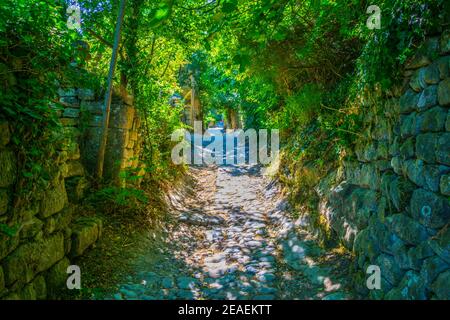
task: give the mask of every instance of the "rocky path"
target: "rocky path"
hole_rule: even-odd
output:
[[[352,298],[346,275],[349,265],[348,259],[323,251],[309,234],[299,229],[289,217],[286,201],[281,196],[276,184],[269,184],[257,166],[223,166],[192,168],[191,171],[197,183],[189,195],[172,194],[170,197],[176,222],[170,225],[159,250],[161,254],[157,257],[153,256],[143,257],[138,266],[137,276],[129,278],[129,282],[121,285],[112,299],[330,299],[343,299]]]

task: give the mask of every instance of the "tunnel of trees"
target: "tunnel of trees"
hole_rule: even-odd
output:
[[[58,268],[63,271],[73,258],[92,269],[84,282],[87,288],[74,296],[91,298],[104,295],[92,289],[99,278],[110,290],[122,275],[112,275],[106,259],[111,258],[111,268],[121,264],[121,255],[128,242],[136,241],[136,229],[155,230],[161,227],[164,195],[182,184],[191,169],[171,162],[172,133],[179,128],[192,129],[192,116],[203,122],[205,128],[224,122],[227,128],[280,129],[280,168],[273,179],[283,187],[293,220],[306,217],[321,248],[339,248],[355,264],[350,269],[364,279],[368,264],[379,265],[387,270],[380,291],[359,290],[356,297],[429,299],[449,297],[449,196],[450,14],[449,0],[382,0],[378,1],[284,0],[2,0],[0,10],[0,298],[40,298],[52,296],[51,284],[56,283]],[[109,134],[100,174],[97,153],[107,135],[104,127],[107,96],[111,96],[111,126],[121,121],[113,112],[132,114],[128,134],[139,137],[125,143],[124,152],[132,152],[130,167],[123,166],[115,178],[110,180],[114,153],[124,134],[120,125]],[[61,237],[61,243],[71,238],[72,246],[54,258],[39,258],[33,271],[22,269],[27,256],[46,247],[54,253]],[[82,256],[85,225],[96,231],[91,240],[100,239],[101,223],[93,216],[101,214],[106,243]],[[407,267],[391,271],[404,250],[409,257],[424,243],[433,242]],[[66,132],[76,132],[76,150],[71,152]],[[70,228],[62,227],[68,209],[72,212],[67,224],[82,220]],[[417,280],[425,282],[407,292],[400,290]],[[46,283],[46,294],[39,295],[40,276]],[[333,217],[343,211],[344,226]],[[429,209],[430,221],[419,215]],[[392,238],[399,238],[398,245],[391,245]],[[61,297],[74,297],[73,290]],[[335,204],[336,210],[322,209]],[[117,248],[104,249],[113,242]]]

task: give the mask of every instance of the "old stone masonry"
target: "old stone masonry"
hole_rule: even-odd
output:
[[[348,270],[348,260],[342,257],[338,258],[332,254],[327,254],[315,244],[314,240],[308,233],[301,229],[288,217],[286,201],[280,196],[278,188],[274,183],[270,184],[261,174],[259,166],[223,166],[213,167],[191,168],[198,182],[191,197],[180,197],[172,194],[173,213],[179,217],[171,235],[166,260],[153,264],[142,264],[137,277],[122,285],[117,293],[111,298],[118,299],[343,299],[354,297],[346,281]]]

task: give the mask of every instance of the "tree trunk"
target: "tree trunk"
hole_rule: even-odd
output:
[[[117,60],[118,50],[119,45],[121,36],[121,30],[123,22],[125,10],[125,6],[126,0],[121,0],[115,30],[114,42],[108,77],[107,88],[105,96],[105,103],[103,113],[103,130],[100,143],[97,162],[97,177],[102,179],[103,175],[103,170],[105,153],[107,141],[109,122],[111,101],[112,99],[112,88],[113,84],[114,72]]]

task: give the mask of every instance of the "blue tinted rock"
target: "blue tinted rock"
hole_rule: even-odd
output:
[[[436,85],[431,85],[423,90],[419,97],[419,100],[417,104],[418,111],[422,111],[434,106],[437,105],[438,99],[438,86]]]
[[[437,229],[442,227],[447,224],[450,218],[450,207],[447,199],[443,197],[439,196],[432,192],[422,189],[416,189],[413,193],[411,200],[410,209],[412,217],[427,227]]]

